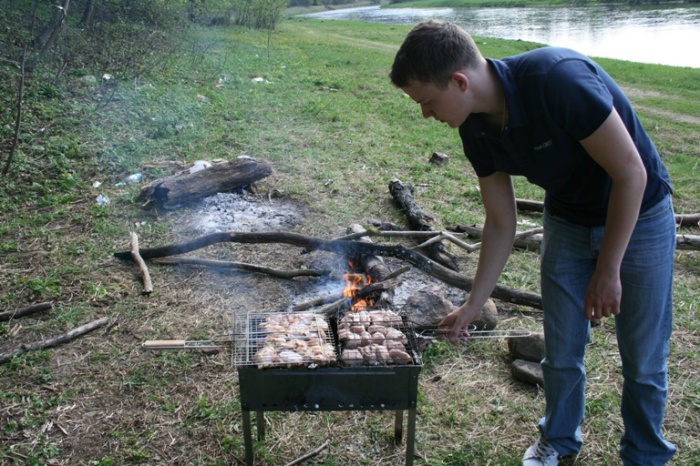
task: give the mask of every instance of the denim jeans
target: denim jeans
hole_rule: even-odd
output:
[[[662,437],[662,428],[667,398],[667,361],[672,324],[672,289],[675,243],[675,222],[670,195],[639,217],[621,266],[622,297],[620,314],[615,317],[617,341],[622,363],[623,384],[621,406],[624,429],[620,445],[620,455],[625,466],[640,465],[648,466],[663,465],[674,455],[676,448]],[[541,251],[541,288],[544,312],[544,328],[546,355],[542,363],[545,387],[546,411],[538,426],[542,435],[564,456],[578,452],[582,444],[581,424],[584,420],[586,372],[584,362],[586,347],[590,339],[590,322],[583,315],[585,292],[593,274],[605,227],[585,227],[545,214],[544,221],[544,238]]]

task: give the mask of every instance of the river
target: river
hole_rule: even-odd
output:
[[[455,22],[475,36],[531,41],[545,44],[572,48],[590,56],[612,58],[636,62],[700,68],[700,7],[674,6],[633,7],[629,6],[606,6],[597,5],[576,7],[470,8],[397,8],[383,9],[377,6],[332,10],[305,16],[328,20],[356,20],[397,24],[412,24],[432,18]]]

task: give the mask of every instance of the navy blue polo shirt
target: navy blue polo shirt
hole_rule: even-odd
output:
[[[482,114],[471,114],[459,129],[465,153],[479,177],[486,177],[498,171],[523,176],[546,191],[545,208],[550,214],[562,217],[574,223],[589,226],[605,225],[612,178],[585,152],[579,141],[591,135],[606,119],[614,107],[620,115],[642,157],[647,173],[647,184],[641,208],[642,213],[672,191],[669,175],[653,143],[643,128],[628,99],[609,75],[597,64],[583,55],[565,48],[545,47],[500,60],[488,59],[502,83],[509,113],[508,125],[502,135],[498,135],[488,128]]]

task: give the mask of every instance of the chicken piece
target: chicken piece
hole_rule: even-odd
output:
[[[281,362],[281,360],[277,351],[274,347],[270,346],[265,346],[254,354],[251,358],[253,362],[257,363],[259,368],[270,367]]]
[[[391,327],[399,327],[403,325],[403,321],[401,317],[393,311],[387,310],[377,310],[373,311],[368,311],[373,324],[386,326]]]
[[[348,348],[353,349],[357,348],[362,345],[362,337],[358,334],[353,333],[349,333],[350,337],[344,340],[341,340],[345,347]]]
[[[304,357],[294,351],[288,350],[283,350],[279,352],[279,357],[282,363],[285,363],[289,365],[296,365],[304,363]]]
[[[391,364],[393,360],[390,355],[389,351],[385,346],[381,345],[375,345],[375,353],[377,362],[384,365]]]
[[[361,340],[361,346],[366,346],[371,344],[372,342],[372,335],[368,332],[365,331],[360,334]]]
[[[392,340],[397,341],[403,344],[405,346],[408,342],[407,338],[405,334],[399,330],[394,328],[389,328],[387,331],[386,335],[385,335],[387,340]]]
[[[385,338],[385,335],[380,332],[376,332],[371,334],[371,343],[380,345],[384,342]]]
[[[406,351],[405,345],[400,342],[395,340],[385,339],[383,345],[389,350],[394,350],[394,349],[402,351]]]
[[[359,334],[366,332],[366,328],[364,325],[356,324],[350,327],[350,331],[354,333]]]
[[[377,358],[375,350],[376,345],[369,345],[365,346],[359,347],[359,351],[362,355],[364,362],[370,365],[377,365]]]
[[[393,350],[389,350],[389,354],[394,363],[403,365],[408,364],[412,362],[412,358],[407,352],[396,349],[391,349]]]
[[[353,366],[363,364],[364,361],[362,353],[356,349],[344,349],[341,356],[341,360],[345,365]]]
[[[386,334],[389,328],[383,325],[381,325],[373,324],[368,327],[368,331],[372,334],[379,332],[383,334]]]

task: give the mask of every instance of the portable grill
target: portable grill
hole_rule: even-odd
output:
[[[413,465],[418,384],[418,377],[423,364],[421,354],[426,345],[438,340],[446,331],[438,327],[425,328],[417,334],[409,315],[392,313],[385,325],[400,332],[405,358],[387,363],[372,361],[344,359],[344,351],[351,346],[342,334],[350,326],[343,311],[332,317],[311,313],[241,313],[235,315],[232,334],[211,340],[163,340],[147,341],[142,345],[148,349],[201,349],[230,348],[232,364],[238,371],[245,448],[247,466],[254,466],[254,458],[250,412],[255,411],[258,441],[265,437],[264,411],[316,411],[391,410],[395,411],[394,437],[397,444],[402,442],[404,410],[408,412],[406,443],[406,465]],[[514,333],[496,330],[479,330],[469,328],[463,341],[485,338],[524,337],[530,335],[529,331]],[[293,359],[264,356],[264,350],[274,343],[279,351],[278,356],[287,348],[295,348]],[[295,317],[306,319],[301,329],[292,321]],[[303,352],[299,348],[312,346],[314,351]],[[277,320],[288,317],[291,321]]]
[[[271,314],[248,314],[234,317],[233,346],[233,363],[238,371],[247,466],[252,466],[254,462],[250,413],[255,411],[258,439],[263,441],[265,433],[264,411],[338,411],[361,410],[395,410],[394,434],[396,443],[401,443],[403,434],[403,411],[408,410],[406,446],[406,465],[413,465],[418,378],[423,362],[417,350],[414,332],[407,318],[403,317],[399,328],[407,338],[406,348],[411,356],[411,362],[403,364],[373,365],[346,365],[337,357],[331,361],[319,363],[311,359],[292,365],[282,362],[274,364],[262,363],[265,368],[260,368],[261,363],[253,358],[262,348],[270,332],[260,327]],[[337,337],[338,318],[326,319],[327,326],[318,329],[318,334],[323,336],[323,344],[331,344],[336,355],[340,355],[343,348]],[[307,338],[318,338],[316,334]]]

